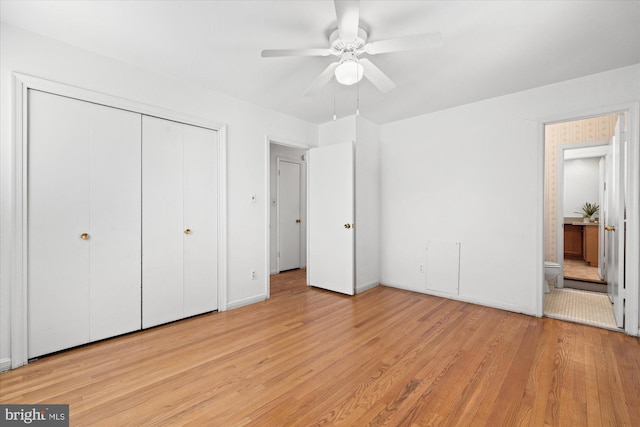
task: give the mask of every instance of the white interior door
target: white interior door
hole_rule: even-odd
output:
[[[218,309],[218,264],[217,231],[218,217],[218,139],[216,131],[184,124],[184,218],[183,229],[189,230],[189,234],[183,233],[184,247],[184,309],[183,318]]]
[[[183,308],[183,245],[184,241],[183,216],[183,126],[179,123],[147,116],[143,116],[142,161],[142,186],[144,194],[142,216],[142,283],[142,323],[145,328],[182,318]]]
[[[606,244],[605,255],[606,265],[605,270],[608,294],[613,304],[617,326],[622,328],[624,324],[624,297],[625,293],[624,276],[624,242],[625,224],[624,177],[624,154],[625,132],[624,115],[619,115],[612,144],[611,166],[609,175],[607,213],[606,212],[605,236]]]
[[[278,175],[277,176],[277,194],[278,200],[277,205],[278,209],[277,213],[278,221],[278,271],[282,271],[300,268],[301,263],[300,254],[301,228],[301,167],[299,163],[278,159],[277,164]]]
[[[308,279],[310,285],[346,294],[353,295],[354,288],[354,165],[353,142],[347,142],[310,149],[308,164],[308,185],[309,247]]]

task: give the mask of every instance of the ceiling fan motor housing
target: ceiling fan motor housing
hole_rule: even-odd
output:
[[[358,35],[356,39],[351,41],[347,41],[340,38],[339,30],[335,30],[330,36],[329,40],[331,47],[332,54],[343,57],[344,58],[343,54],[350,53],[355,57],[365,52],[364,45],[365,47],[368,35],[362,28],[358,28]]]

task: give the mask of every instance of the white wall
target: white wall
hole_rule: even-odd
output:
[[[565,217],[582,217],[582,206],[587,202],[594,204],[599,204],[599,164],[600,158],[586,158],[586,159],[564,160],[564,204],[563,208]],[[594,216],[598,217],[599,213]]]
[[[356,186],[356,223],[356,293],[378,285],[380,280],[380,154],[379,125],[357,116],[356,125]]]
[[[334,121],[329,121],[318,126],[318,142],[320,146],[356,140],[356,130],[357,126],[356,121],[356,115],[341,118]]]
[[[301,224],[301,267],[306,267],[306,205],[307,175],[306,162],[301,159],[307,150],[289,147],[278,144],[271,144],[270,147],[270,243],[270,274],[275,274],[277,271],[277,244],[278,240],[277,217],[277,206],[276,202],[277,194],[277,157],[301,161],[301,217],[303,220]]]
[[[427,240],[461,241],[460,274],[460,299],[535,315],[541,305],[542,261],[543,148],[541,123],[554,116],[580,117],[585,112],[639,100],[640,90],[640,66],[636,65],[395,122],[381,126],[381,283],[425,292],[425,277],[418,267],[424,258]]]
[[[12,250],[10,237],[14,233],[11,218],[13,208],[10,195],[13,184],[12,177],[12,71],[18,72],[133,100],[228,125],[228,153],[228,304],[235,306],[265,298],[265,235],[265,180],[267,160],[264,147],[266,134],[278,135],[285,138],[315,145],[318,137],[318,126],[244,102],[190,83],[162,76],[1,23],[0,30],[0,170],[0,232],[2,236],[0,251],[0,361],[10,357],[10,282],[12,275]],[[258,280],[250,280],[249,269],[256,269]],[[249,204],[249,194],[257,194],[256,204]]]

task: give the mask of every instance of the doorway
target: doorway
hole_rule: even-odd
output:
[[[269,237],[268,265],[269,279],[267,286],[267,295],[270,295],[271,280],[272,276],[291,270],[305,269],[307,256],[307,223],[306,219],[307,193],[307,176],[306,157],[307,149],[300,146],[293,146],[288,143],[282,143],[269,139],[268,144],[269,174],[268,181],[268,199]]]
[[[612,151],[617,123],[625,119],[616,113],[592,118],[556,123],[545,126],[545,261],[555,262],[560,265],[560,274],[549,282],[549,292],[544,295],[544,316],[620,331],[623,322],[614,315],[615,303],[622,304],[607,297],[607,279],[624,275],[615,273],[624,268],[624,264],[613,266],[611,256],[607,251],[607,238],[604,226],[611,221],[612,204],[610,198],[612,191],[625,192],[622,186],[613,184],[613,160]]]
[[[302,173],[303,165],[302,161],[277,157],[276,162],[277,166],[276,187],[276,217],[277,251],[276,262],[277,272],[298,269],[303,266],[302,259],[303,254],[302,227]]]
[[[557,208],[558,228],[563,227],[563,233],[558,234],[558,254],[562,254],[563,273],[556,282],[558,288],[569,288],[607,293],[607,282],[605,278],[605,232],[604,227],[609,213],[607,183],[612,179],[606,175],[611,167],[611,147],[609,143],[562,144],[558,149],[561,154],[558,158],[558,186],[559,194]]]

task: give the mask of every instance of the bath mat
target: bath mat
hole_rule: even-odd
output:
[[[566,288],[560,289],[553,288],[551,293],[545,294],[544,309],[544,314],[546,317],[575,322],[612,330],[622,331],[617,327],[613,313],[613,307],[607,295],[602,293],[588,292]]]

